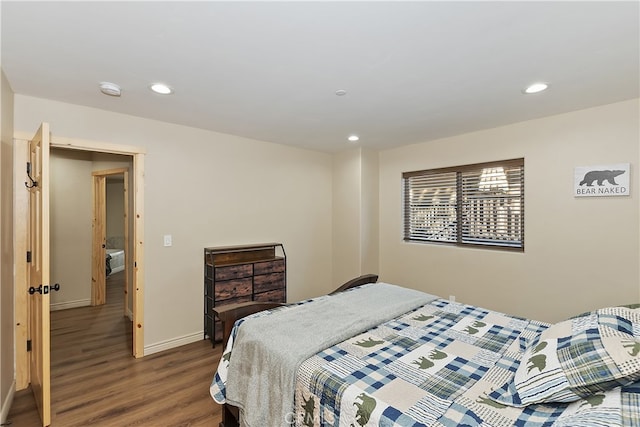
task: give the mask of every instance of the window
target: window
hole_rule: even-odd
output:
[[[513,249],[522,251],[524,247],[524,159],[511,160],[447,168],[403,173],[404,207],[404,240],[414,242],[432,242]]]

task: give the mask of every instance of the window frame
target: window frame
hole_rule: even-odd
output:
[[[525,246],[525,165],[524,158],[516,158],[507,160],[495,161],[448,167],[421,170],[402,173],[402,219],[403,241],[408,243],[428,244],[507,251],[524,252]],[[520,245],[516,246],[512,244],[504,245],[497,243],[482,243],[463,241],[463,199],[465,195],[462,189],[462,174],[466,172],[482,173],[482,169],[499,168],[520,168],[520,193],[518,197],[520,201],[519,225],[520,235]],[[451,173],[456,173],[455,205],[456,215],[456,241],[448,241],[412,238],[410,222],[411,218],[410,205],[410,187],[408,178],[427,176],[434,176]],[[467,226],[471,223],[467,220]]]

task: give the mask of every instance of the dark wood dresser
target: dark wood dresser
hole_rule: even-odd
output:
[[[267,243],[237,246],[213,247],[204,248],[204,337],[211,340],[214,345],[216,341],[222,340],[222,325],[215,315],[213,308],[222,305],[250,301],[277,302],[286,302],[286,256],[283,245],[279,243]]]

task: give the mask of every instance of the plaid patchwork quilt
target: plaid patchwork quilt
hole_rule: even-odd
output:
[[[302,363],[297,372],[294,411],[283,425],[351,427],[409,427],[428,426],[432,427],[475,426],[479,427],[538,426],[578,427],[617,426],[640,427],[640,382],[615,388],[569,403],[534,404],[518,408],[495,401],[488,395],[507,387],[512,382],[526,349],[549,325],[541,322],[519,318],[485,309],[439,299],[322,351]],[[230,353],[240,320],[236,325],[212,383],[210,393],[218,403],[224,402],[227,363],[224,356]],[[270,315],[269,311],[254,316]]]
[[[518,408],[501,404],[488,397],[491,392],[504,386],[511,381],[528,343],[549,326],[540,322],[518,318],[489,310],[439,299],[418,309],[318,353],[300,366],[297,375],[294,424],[298,426],[432,426],[437,427],[460,426],[501,427],[514,426],[640,426],[640,384],[616,388],[570,403],[539,404]]]

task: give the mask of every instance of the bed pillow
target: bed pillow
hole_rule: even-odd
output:
[[[522,407],[537,403],[572,402],[589,396],[597,392],[604,392],[615,387],[628,385],[640,379],[640,310],[621,307],[612,307],[597,310],[554,324],[540,334],[525,351],[518,367],[512,379],[500,389],[493,392],[490,396],[498,402],[518,407]]]

